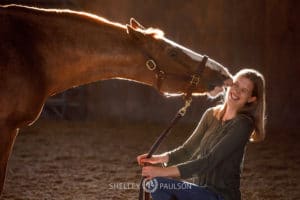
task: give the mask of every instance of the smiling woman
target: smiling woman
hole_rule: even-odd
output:
[[[260,141],[264,139],[265,135],[264,128],[265,124],[264,120],[265,116],[265,84],[264,77],[257,71],[249,69],[244,69],[235,75],[233,85],[226,91],[224,104],[208,109],[204,114],[196,129],[184,144],[173,150],[159,155],[155,155],[151,158],[147,158],[145,154],[138,156],[137,160],[140,165],[147,163],[155,164],[160,163],[164,163],[166,167],[161,167],[147,166],[142,168],[142,175],[152,180],[149,185],[156,184],[158,187],[150,193],[154,200],[170,199],[174,197],[179,200],[195,200],[202,199],[225,200],[237,200],[241,199],[240,184],[240,176],[242,172],[244,152],[248,141]],[[160,187],[162,185],[179,184],[184,182],[166,178],[164,177],[179,177],[184,179],[194,177],[194,184],[189,183],[190,189],[179,189]]]

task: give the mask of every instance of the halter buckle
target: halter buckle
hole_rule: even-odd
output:
[[[147,60],[146,63],[147,68],[151,71],[154,71],[157,67],[157,66],[154,60],[150,59],[151,60]]]
[[[199,75],[195,74],[191,76],[193,77],[192,78],[190,82],[191,84],[196,86],[197,85],[199,84],[200,80],[200,79]]]

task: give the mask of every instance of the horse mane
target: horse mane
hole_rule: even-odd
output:
[[[71,15],[84,18],[95,22],[102,23],[114,26],[119,28],[126,29],[126,26],[120,23],[110,21],[107,19],[103,17],[97,15],[82,11],[76,11],[68,9],[62,9],[46,8],[42,8],[30,6],[14,4],[10,4],[6,5],[0,5],[0,8],[10,8],[19,9],[26,12],[27,11],[36,12],[40,13],[41,12],[45,14],[50,13],[48,14],[53,13],[60,14]]]
[[[113,26],[117,28],[126,29],[126,25],[119,23],[110,21],[107,19],[98,15],[82,11],[76,11],[68,9],[64,9],[46,8],[42,8],[30,6],[14,4],[10,4],[6,5],[0,5],[0,8],[12,8],[17,10],[21,10],[23,12],[33,12],[45,14],[50,14],[57,13],[55,14],[74,16],[88,20],[98,23],[109,25]],[[164,33],[161,29],[149,27],[150,28],[142,28],[144,29],[138,28],[137,30],[146,35],[150,35],[155,38],[164,38]]]

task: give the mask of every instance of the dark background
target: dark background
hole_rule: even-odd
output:
[[[299,86],[297,82],[299,78],[300,50],[299,1],[295,0],[167,0],[95,0],[91,1],[81,0],[45,0],[43,1],[0,1],[3,4],[12,2],[44,7],[61,7],[87,11],[121,23],[128,23],[130,18],[134,17],[144,25],[162,29],[168,38],[199,53],[207,55],[226,66],[233,74],[242,68],[254,68],[263,73],[266,79],[267,107],[267,134],[271,135],[280,132],[291,134],[296,133],[300,116],[298,104],[299,100]],[[170,119],[182,102],[180,98],[166,98],[158,94],[153,88],[125,81],[111,80],[87,85],[76,90],[67,91],[64,101],[64,112],[62,118],[93,120],[112,120],[117,123],[122,121],[165,122]],[[213,101],[203,97],[197,97],[184,121],[193,123],[199,120],[203,111],[208,107],[216,104],[217,100]],[[50,108],[46,106],[45,110]]]

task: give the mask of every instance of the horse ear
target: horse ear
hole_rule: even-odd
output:
[[[135,29],[139,28],[140,29],[145,30],[145,27],[141,25],[138,21],[133,18],[131,18],[130,21],[130,25]]]
[[[127,32],[130,36],[131,37],[137,39],[141,39],[139,38],[145,37],[143,33],[135,29],[130,25],[127,24],[126,26],[127,28]]]

